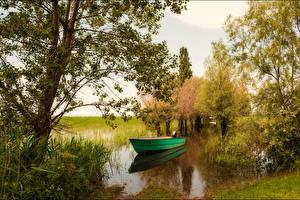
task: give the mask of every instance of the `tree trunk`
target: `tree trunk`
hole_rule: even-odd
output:
[[[190,127],[191,132],[194,132],[194,123],[193,119],[190,119],[190,121],[191,129]]]
[[[202,128],[201,117],[200,115],[197,115],[195,119],[195,130],[198,134],[200,132]]]
[[[184,123],[184,135],[187,135],[188,131],[187,128],[188,130],[187,120],[185,118]]]
[[[171,135],[170,126],[171,121],[172,120],[168,119],[166,121],[166,135],[169,136]]]
[[[221,125],[220,123],[221,127],[221,132],[222,136],[225,136],[226,135],[228,122],[226,121],[229,121],[225,118],[221,118]]]
[[[155,127],[156,125],[157,136],[161,136],[161,130],[160,123],[158,122],[156,122],[156,123]]]
[[[180,135],[183,135],[184,127],[183,120],[181,119],[179,119],[178,124],[178,128]]]
[[[36,129],[35,127],[35,135],[33,143],[31,144],[29,148],[22,153],[22,157],[24,165],[27,168],[31,166],[32,165],[38,165],[42,163],[44,159],[44,157],[47,151],[49,137],[50,137],[51,128],[49,123],[45,124],[41,123]]]
[[[35,135],[34,140],[30,147],[25,151],[22,154],[25,166],[29,167],[30,165],[34,164],[38,165],[42,162],[46,153],[47,149],[48,142],[52,128],[51,119],[51,109],[54,102],[61,78],[63,74],[68,63],[68,58],[70,57],[73,46],[72,41],[73,43],[74,29],[76,20],[78,13],[80,1],[78,0],[75,2],[71,12],[73,14],[65,21],[68,27],[63,30],[63,36],[64,37],[60,38],[59,22],[59,10],[58,1],[52,1],[52,19],[51,46],[49,50],[47,59],[48,61],[48,66],[47,66],[45,79],[43,80],[46,84],[43,88],[41,98],[37,100],[39,101],[38,110],[35,122],[33,124]],[[62,42],[60,44],[59,42],[61,38]]]

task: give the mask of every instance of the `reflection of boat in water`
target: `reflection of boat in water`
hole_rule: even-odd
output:
[[[150,151],[158,151],[165,150],[181,146],[186,142],[186,139],[181,137],[177,138],[169,137],[147,137],[143,138],[133,138],[129,139],[135,151],[138,153]]]
[[[131,165],[129,169],[129,173],[130,173],[147,170],[160,165],[164,163],[181,155],[186,152],[186,147],[184,146],[180,146],[178,147],[163,151],[151,153],[150,152],[142,154],[138,154],[135,158]]]

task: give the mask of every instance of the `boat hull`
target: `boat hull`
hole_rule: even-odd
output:
[[[152,138],[154,139],[148,138],[134,138],[130,139],[130,141],[134,149],[137,153],[152,151],[160,151],[170,149],[184,145],[186,140],[185,138],[175,138],[170,137],[166,138]]]

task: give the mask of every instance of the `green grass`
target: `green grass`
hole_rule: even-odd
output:
[[[182,199],[183,197],[183,195],[177,191],[179,190],[174,188],[161,187],[150,185],[138,194],[136,195],[134,199],[151,199],[155,200],[160,199]]]
[[[214,199],[300,199],[300,173],[298,173],[282,176],[269,178],[245,184],[239,187],[233,188],[215,193],[212,197]]]
[[[148,130],[141,120],[135,118],[129,119],[131,120],[125,122],[122,118],[118,117],[112,122],[118,126],[114,129],[107,124],[105,119],[98,117],[63,117],[60,124],[63,128],[68,134],[62,136],[65,137],[71,137],[76,136],[81,137],[95,141],[96,140],[105,140],[106,145],[110,147],[119,147],[123,145],[129,144],[128,139],[134,137],[139,137],[152,135],[155,132],[152,130]]]
[[[118,117],[113,121],[112,122],[119,126],[115,129],[112,128],[106,124],[106,120],[104,118],[100,117],[63,117],[60,123],[62,125],[63,125],[72,130],[96,129],[103,130],[109,130],[113,131],[120,130],[125,129],[123,128],[130,129],[145,128],[145,126],[142,121],[136,118],[133,118],[126,122],[120,117]]]

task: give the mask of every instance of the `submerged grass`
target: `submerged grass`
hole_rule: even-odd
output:
[[[283,176],[274,177],[248,183],[238,187],[233,187],[233,188],[217,192],[211,197],[214,199],[300,199],[300,172]]]

